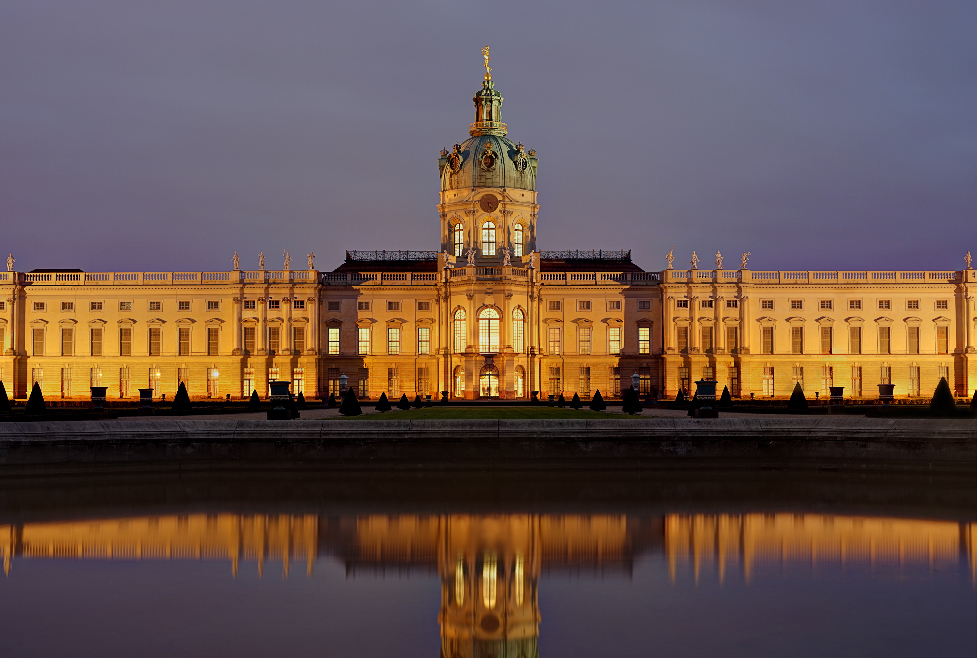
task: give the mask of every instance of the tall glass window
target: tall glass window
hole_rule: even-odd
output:
[[[418,330],[418,337],[417,354],[424,355],[430,354],[430,327],[420,327]]]
[[[457,353],[464,352],[467,346],[467,341],[466,336],[467,326],[466,313],[464,309],[458,309],[454,315],[454,337],[453,335],[454,351]]]
[[[388,354],[392,355],[396,355],[400,354],[400,328],[394,327],[389,327],[387,331],[388,335]]]
[[[561,342],[560,327],[550,327],[548,330],[548,342],[549,354],[554,355],[560,354],[561,348]]]
[[[592,334],[592,328],[588,327],[580,327],[578,330],[578,344],[579,354],[583,355],[587,355],[591,354]]]
[[[524,231],[522,226],[517,224],[514,229],[513,234],[513,255],[516,257],[520,257],[524,255]]]
[[[608,348],[609,354],[619,354],[621,351],[621,327],[610,327],[608,330]]]
[[[482,254],[485,256],[496,256],[496,228],[494,223],[489,221],[482,224]]]
[[[327,327],[328,349],[328,355],[336,355],[340,354],[340,327]]]
[[[638,351],[642,354],[650,354],[650,327],[638,327]]]
[[[513,311],[512,342],[513,350],[517,353],[521,353],[525,350],[524,335],[524,315],[522,310],[517,308]]]
[[[370,350],[370,328],[358,328],[358,354],[363,355],[369,354]]]
[[[486,308],[481,311],[478,318],[479,338],[479,348],[481,353],[495,353],[499,352],[500,337],[500,315],[494,308]]]
[[[459,257],[464,255],[464,229],[463,224],[459,223],[453,226],[453,250],[454,256]]]

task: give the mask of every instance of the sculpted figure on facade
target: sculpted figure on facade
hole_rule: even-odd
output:
[[[691,269],[696,270],[697,270],[697,265],[699,261],[699,259],[695,251],[693,251],[691,261],[690,260]]]
[[[716,270],[723,270],[723,262],[724,258],[719,250],[717,250],[716,259]]]
[[[238,252],[235,252],[232,259],[233,265],[233,269],[235,270],[239,270],[240,268],[240,258]]]
[[[503,247],[501,251],[503,256],[503,266],[507,267],[511,266],[510,251],[508,247]]]
[[[308,261],[308,268],[309,270],[313,270],[315,269],[314,264],[315,256],[314,252],[310,252],[307,257]]]
[[[972,260],[971,251],[970,253],[969,249],[964,258],[966,266],[966,269],[972,269]]]
[[[674,249],[674,244],[670,251],[666,254],[667,268],[665,268],[669,270],[673,269],[674,253],[673,255]]]
[[[8,255],[7,262],[7,270],[9,271],[13,271],[15,260],[12,254],[12,253]]]
[[[535,268],[536,258],[536,253],[534,252],[530,254],[529,266],[528,264],[529,269]]]
[[[263,252],[259,252],[259,269],[264,270],[265,268],[265,257]]]
[[[284,261],[284,265],[283,269],[287,271],[290,270],[291,259],[288,250],[283,250]]]
[[[741,259],[741,269],[747,269],[747,265],[749,257],[751,256],[751,252],[743,252]]]
[[[470,267],[475,265],[476,250],[474,248],[474,247],[470,247],[466,253],[467,259],[467,263]]]

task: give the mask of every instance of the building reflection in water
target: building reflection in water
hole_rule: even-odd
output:
[[[762,564],[831,564],[885,567],[951,566],[966,558],[972,580],[977,576],[977,523],[811,514],[756,514],[635,516],[615,515],[375,515],[359,516],[196,514],[0,526],[0,553],[8,575],[15,559],[228,560],[235,576],[242,561],[255,562],[261,575],[267,562],[281,563],[283,578],[297,562],[311,575],[316,558],[331,556],[344,564],[348,574],[420,571],[439,574],[442,590],[440,620],[443,655],[447,658],[478,656],[535,656],[539,624],[538,581],[542,571],[613,572],[629,575],[638,556],[664,553],[673,582],[678,568],[690,568],[697,582],[704,565],[709,565],[722,582],[734,568],[748,582]]]

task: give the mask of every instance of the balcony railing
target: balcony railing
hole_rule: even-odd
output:
[[[62,286],[67,285],[120,285],[124,286],[139,285],[195,285],[279,282],[302,282],[315,283],[318,272],[305,270],[291,271],[245,271],[236,270],[217,272],[51,272],[23,273],[22,280],[25,284]],[[12,281],[17,273],[4,272],[0,277],[0,281]]]
[[[783,285],[836,283],[844,285],[855,284],[895,284],[925,282],[956,282],[962,276],[970,276],[971,269],[963,273],[954,271],[763,271],[737,270],[664,270],[664,282],[687,283],[698,283],[711,282],[718,283],[747,282],[757,284]]]

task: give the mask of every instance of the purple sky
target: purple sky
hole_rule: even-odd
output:
[[[246,267],[256,267],[259,250],[278,268],[285,248],[300,268],[314,249],[319,270],[339,266],[345,249],[437,249],[438,151],[466,138],[483,70],[479,49],[487,43],[511,138],[539,151],[539,248],[631,248],[634,260],[645,269],[661,269],[673,243],[678,266],[696,249],[705,266],[719,248],[735,268],[740,251],[750,250],[753,269],[960,269],[967,249],[977,252],[977,1],[715,1],[418,3],[222,0],[0,0],[0,252],[14,252],[18,270],[73,266],[89,270],[229,270],[235,249]]]

